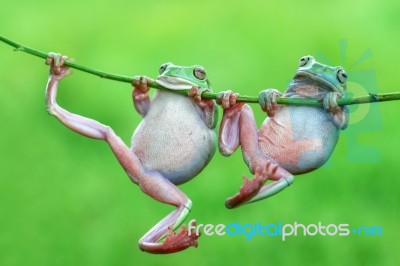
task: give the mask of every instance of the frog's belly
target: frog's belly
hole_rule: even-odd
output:
[[[330,114],[320,108],[301,106],[289,106],[283,108],[275,114],[275,116],[266,120],[259,134],[259,141],[262,151],[275,160],[280,165],[291,173],[296,174],[304,173],[320,167],[328,160],[338,140],[339,134],[339,130],[333,122]]]
[[[189,180],[198,174],[206,165],[209,162],[215,151],[215,145],[216,139],[214,131],[208,128],[202,120],[193,103],[185,97],[178,95],[174,95],[170,100],[159,97],[152,102],[152,107],[134,133],[132,140],[132,151],[138,156],[145,167],[159,172],[165,177],[175,184],[180,184]]]

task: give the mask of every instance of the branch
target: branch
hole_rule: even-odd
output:
[[[370,93],[369,95],[360,97],[338,99],[338,105],[342,106],[345,105],[360,104],[378,102],[397,100],[400,100],[400,92],[393,93],[375,94]],[[112,74],[97,70],[82,66],[70,61],[66,61],[64,64],[72,68],[80,70],[103,78],[122,82],[131,83],[135,78],[116,74]],[[286,98],[284,97],[276,99],[278,104],[299,105],[304,105],[321,107],[322,103],[316,99],[298,98]],[[21,51],[45,59],[47,58],[47,53],[42,52],[22,45],[0,35],[0,41],[1,41],[15,48],[15,51]],[[188,90],[170,90],[160,85],[153,81],[149,81],[148,86],[157,89],[170,91],[187,96]],[[236,101],[251,103],[258,103],[258,96],[250,96],[240,95]],[[201,96],[208,99],[216,99],[218,93],[204,92]]]

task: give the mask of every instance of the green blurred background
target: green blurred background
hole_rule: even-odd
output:
[[[225,224],[234,223],[314,223],[333,224],[348,223],[352,227],[376,225],[383,228],[383,236],[290,237],[286,242],[277,237],[255,237],[249,241],[242,237],[201,236],[198,247],[176,254],[161,256],[142,253],[137,246],[138,239],[171,210],[172,206],[162,205],[141,192],[139,188],[131,183],[105,143],[85,138],[68,130],[45,111],[44,93],[48,70],[41,59],[22,53],[14,53],[10,46],[0,43],[0,162],[0,265],[258,265],[262,264],[275,265],[398,265],[400,258],[398,250],[399,232],[397,228],[399,215],[399,119],[400,101],[352,107],[352,124],[343,134],[327,166],[309,174],[296,178],[294,185],[280,194],[267,200],[232,210],[224,208],[224,199],[235,193],[242,183],[241,174],[250,175],[239,152],[227,159],[217,154],[207,168],[195,179],[180,187],[193,200],[193,209],[187,221],[195,217],[199,223]],[[39,50],[60,52],[76,59],[77,63],[114,73],[155,77],[161,64],[169,61],[182,65],[202,64],[206,68],[215,91],[233,89],[243,94],[256,95],[261,89],[272,87],[284,90],[297,67],[298,58],[308,54],[315,55],[320,61],[345,66],[349,75],[349,90],[351,95],[363,95],[369,92],[400,92],[397,65],[400,59],[400,4],[396,1],[274,1],[172,1],[43,1],[5,0],[0,5],[0,34]],[[141,118],[132,108],[130,85],[103,79],[77,71],[60,85],[59,104],[69,110],[93,118],[111,126],[127,143]],[[259,125],[265,116],[257,106],[253,105]]]

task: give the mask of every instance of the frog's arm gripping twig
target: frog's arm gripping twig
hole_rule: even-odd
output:
[[[387,101],[400,100],[400,92],[395,92],[393,93],[374,94],[370,93],[369,95],[359,97],[338,99],[338,105],[341,106],[346,105],[370,103]],[[102,78],[123,82],[130,83],[137,77],[130,77],[116,74],[112,74],[82,66],[70,61],[65,61],[65,65],[78,70],[98,76]],[[1,41],[15,48],[15,51],[20,51],[45,59],[47,58],[48,54],[22,45],[0,35],[0,41]],[[300,105],[317,106],[322,107],[322,102],[315,99],[293,98],[287,98],[283,97],[276,100],[278,104],[295,105]],[[170,90],[160,85],[153,81],[153,82],[148,83],[148,86],[156,89],[167,90],[177,93],[187,95],[189,90]],[[240,95],[237,100],[238,102],[259,103],[258,96],[252,96]],[[218,93],[204,92],[201,96],[206,99],[216,99]]]

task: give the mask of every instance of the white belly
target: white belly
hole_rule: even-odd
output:
[[[175,184],[180,184],[189,180],[198,174],[206,165],[212,157],[215,151],[216,136],[214,131],[206,126],[201,117],[196,106],[188,97],[167,92],[159,91],[154,98],[149,111],[137,128],[132,138],[132,151],[138,156],[145,167],[159,172],[165,177]]]
[[[289,106],[283,108],[276,113],[274,117],[266,120],[260,132],[260,145],[265,153],[276,161],[285,169],[294,174],[304,173],[320,167],[328,160],[337,142],[339,135],[339,129],[335,126],[329,113],[320,108],[304,106]]]

